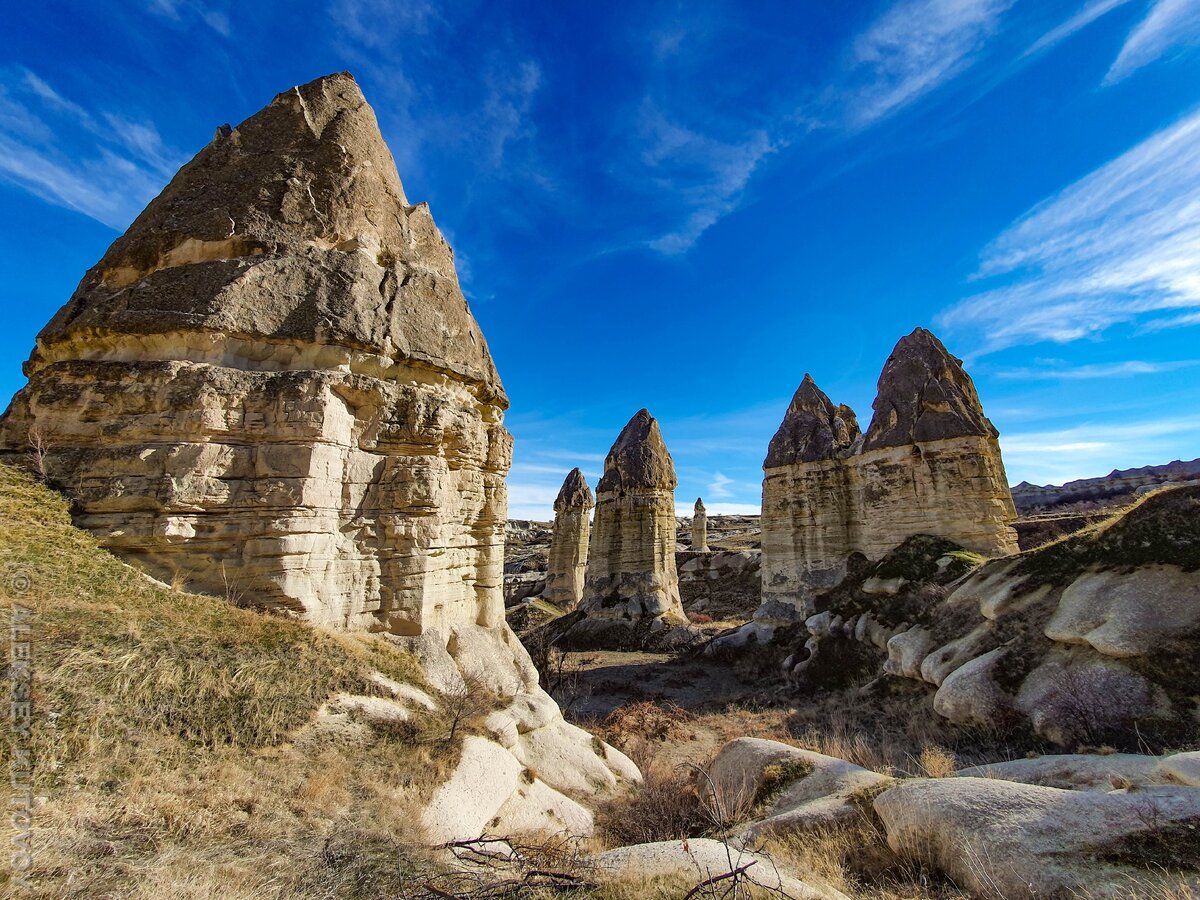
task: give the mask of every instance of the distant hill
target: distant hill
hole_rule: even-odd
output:
[[[1186,462],[1177,460],[1163,465],[1117,470],[1100,477],[1072,481],[1059,486],[1052,485],[1040,486],[1024,482],[1012,487],[1012,496],[1019,514],[1027,515],[1033,512],[1051,510],[1071,504],[1110,501],[1167,483],[1177,483],[1200,479],[1200,458]]]

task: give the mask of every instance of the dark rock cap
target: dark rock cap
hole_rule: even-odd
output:
[[[487,387],[488,396],[508,405],[485,341],[459,287],[451,249],[436,228],[426,204],[410,206],[374,114],[353,77],[343,71],[281,93],[267,107],[234,128],[220,127],[212,141],[184,166],[82,280],[68,304],[46,325],[27,371],[54,357],[52,345],[84,333],[163,334],[181,331],[218,332],[239,337],[328,344],[415,361]]]
[[[854,412],[845,404],[835,407],[810,376],[806,374],[794,395],[780,427],[770,443],[764,468],[772,468],[802,462],[808,462],[835,458],[849,449],[861,433]]]
[[[585,477],[581,470],[576,466],[566,477],[554,504],[554,509],[556,513],[569,509],[591,509],[594,505],[594,499]]]
[[[694,508],[694,512],[697,514],[702,514],[706,512],[706,509],[703,503],[702,498],[697,498]]]
[[[926,329],[919,327],[898,342],[886,362],[879,380],[873,418],[864,441],[865,450],[971,435],[996,437],[998,432],[986,417],[973,382],[962,366],[962,361],[951,355],[939,339]]]
[[[644,407],[626,425],[606,457],[604,474],[597,487],[597,492],[611,492],[639,488],[674,490],[677,482],[672,459],[665,445],[658,422]]]

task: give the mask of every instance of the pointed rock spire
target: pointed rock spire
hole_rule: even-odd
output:
[[[691,525],[691,550],[699,552],[710,552],[707,540],[707,520],[706,509],[701,498],[697,498],[694,508],[694,513]]]
[[[795,393],[779,429],[770,442],[764,468],[774,468],[785,465],[834,458],[848,449],[860,434],[856,418],[852,410],[844,404],[836,407],[819,388],[810,374],[806,374]]]
[[[591,509],[594,505],[594,498],[585,477],[580,468],[576,467],[571,470],[566,477],[554,504],[554,511],[558,513],[568,509]]]
[[[161,578],[188,571],[191,589],[225,595],[233,581],[258,604],[301,614],[321,626],[413,636],[435,632],[449,640],[455,627],[500,627],[504,621],[502,581],[507,471],[511,462],[511,438],[502,425],[506,400],[484,340],[459,288],[451,253],[424,204],[410,206],[372,111],[351,75],[341,72],[286,91],[236,128],[223,126],[109,249],[42,333],[25,370],[30,379],[0,423],[0,453],[22,453],[34,428],[54,447],[46,459],[48,472],[75,499],[80,522],[109,546]]]
[[[70,301],[42,331],[31,367],[56,360],[54,345],[97,332],[145,335],[211,332],[282,341],[303,341],[377,354],[395,360],[409,359],[470,380],[503,401],[503,392],[486,344],[459,288],[451,250],[436,228],[425,204],[410,206],[372,110],[352,76],[343,71],[281,93],[268,106],[233,129],[219,128],[214,139],[186,164],[82,280]]]
[[[658,422],[644,407],[634,415],[624,428],[606,457],[604,474],[597,487],[598,492],[616,491],[640,488],[655,488],[673,491],[677,484],[673,461],[665,445]]]
[[[939,339],[928,330],[919,327],[898,342],[885,364],[879,380],[873,418],[866,434],[864,450],[973,435],[996,438],[998,432],[986,417],[973,382],[962,366],[962,361],[951,355]]]

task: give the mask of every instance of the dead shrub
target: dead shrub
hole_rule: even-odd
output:
[[[705,835],[713,829],[713,820],[697,789],[695,778],[687,770],[650,767],[644,771],[644,783],[631,793],[615,798],[601,805],[597,813],[597,828],[611,846],[617,846],[671,840],[678,840]]]

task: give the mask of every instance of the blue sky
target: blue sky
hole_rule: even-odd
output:
[[[618,429],[643,405],[659,418],[679,472],[681,510],[702,493],[710,511],[757,511],[765,447],[805,371],[868,424],[877,375],[894,342],[917,325],[931,326],[966,364],[1001,435],[1010,481],[1056,482],[1200,453],[1200,0],[929,0],[586,3],[340,0],[243,4],[213,0],[114,0],[107,4],[51,2],[11,7],[0,35],[0,295],[9,321],[0,336],[0,394],[17,391],[34,337],[105,248],[222,122],[240,122],[290,86],[342,68],[354,72],[377,112],[411,201],[426,200],[456,251],[461,278],[513,402],[508,421],[518,443],[510,485],[511,516],[545,518],[566,470],[579,464],[593,484]]]

